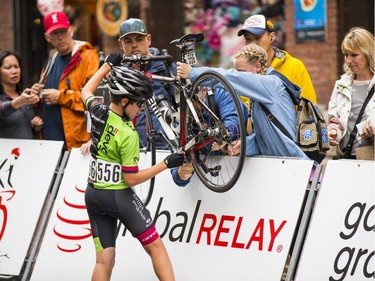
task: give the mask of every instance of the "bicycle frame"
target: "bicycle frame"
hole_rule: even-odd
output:
[[[167,54],[165,50],[163,50],[163,55],[155,56],[137,56],[123,57],[123,62],[134,63],[146,63],[150,61],[166,61],[171,77],[152,74],[140,69],[150,80],[158,82],[165,82],[175,84],[180,90],[182,94],[182,99],[180,96],[180,104],[177,112],[179,112],[179,131],[173,130],[165,121],[161,116],[156,101],[155,96],[147,101],[157,117],[165,132],[168,140],[164,139],[167,143],[168,148],[173,152],[179,150],[188,151],[192,149],[197,150],[211,142],[213,140],[207,139],[202,142],[197,137],[187,142],[185,128],[180,125],[185,123],[185,115],[184,113],[187,106],[192,114],[196,123],[199,127],[200,130],[205,130],[200,121],[193,103],[196,102],[201,109],[208,113],[210,117],[217,121],[221,120],[208,108],[209,107],[196,96],[189,96],[191,89],[191,84],[187,83],[184,79],[178,79],[178,77],[174,76],[171,64],[173,57]],[[186,63],[193,64],[197,62],[192,57],[193,51],[192,44],[203,41],[203,35],[200,33],[196,34],[188,34],[179,39],[172,41],[170,45],[175,45],[180,48],[181,61]],[[216,132],[209,131],[204,134],[214,136]]]
[[[175,76],[172,67],[173,58],[164,51],[162,55],[154,56],[124,56],[122,62],[125,63],[136,63],[141,66],[141,71],[152,81],[164,83],[170,83],[179,88],[175,98],[177,106],[171,115],[170,122],[167,122],[166,117],[162,112],[164,108],[160,108],[155,95],[147,101],[162,127],[165,132],[149,132],[148,139],[152,141],[155,137],[160,137],[171,152],[184,151],[187,157],[192,163],[195,169],[199,168],[201,172],[197,172],[198,176],[207,187],[212,190],[218,192],[223,192],[229,190],[237,180],[242,169],[244,158],[244,148],[241,148],[241,156],[233,159],[239,159],[235,165],[234,180],[225,176],[220,179],[229,183],[219,184],[213,181],[209,182],[208,177],[218,177],[222,168],[220,163],[216,164],[210,162],[211,168],[207,165],[207,151],[210,151],[213,144],[226,145],[231,144],[233,135],[223,123],[220,118],[199,96],[200,91],[213,92],[214,86],[210,87],[203,84],[200,86]],[[176,45],[180,50],[180,60],[185,63],[196,63],[195,55],[193,45],[203,40],[203,34],[188,34],[170,43]],[[223,84],[222,88],[227,89],[238,113],[240,107],[238,97],[226,79],[217,73],[209,72],[206,75],[202,75],[202,81],[207,77]],[[164,76],[152,74],[145,71],[143,66],[149,61],[163,61],[165,62],[171,76]],[[240,126],[237,128],[240,138],[233,139],[240,139],[244,142],[245,128],[243,116],[239,113],[238,116]],[[202,120],[204,114],[210,121]],[[205,154],[201,154],[202,150],[206,152]],[[145,106],[145,111],[150,109]]]

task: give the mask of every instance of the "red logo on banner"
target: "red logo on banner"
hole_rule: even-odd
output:
[[[65,195],[63,201],[65,208],[57,210],[56,215],[59,220],[64,224],[60,228],[56,224],[53,229],[54,234],[60,238],[68,241],[68,243],[58,243],[57,247],[60,251],[67,252],[75,252],[81,250],[81,245],[76,243],[72,244],[71,241],[76,241],[86,239],[91,237],[91,230],[89,226],[89,219],[80,219],[67,217],[67,215],[64,215],[64,210],[71,210],[71,209],[80,211],[81,210],[86,213],[86,207],[83,200],[83,195],[81,198],[82,200],[78,203],[74,203],[70,200],[69,200],[67,195]],[[75,189],[79,194],[84,194],[85,190],[79,188],[76,184]],[[81,230],[84,230],[83,234],[80,233]],[[82,227],[86,225],[88,227]]]

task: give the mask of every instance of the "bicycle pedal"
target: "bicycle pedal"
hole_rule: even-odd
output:
[[[150,131],[147,136],[147,140],[148,142],[152,142],[157,138],[159,134],[155,131]]]
[[[209,172],[211,176],[215,177],[219,176],[219,174],[221,170],[221,165],[219,165],[213,168],[211,168],[210,167]]]
[[[154,137],[158,136],[159,133],[155,130],[153,130],[149,132],[148,135],[149,136],[150,136],[154,138]]]

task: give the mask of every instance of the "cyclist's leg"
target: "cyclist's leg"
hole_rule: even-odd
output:
[[[159,280],[166,281],[174,281],[175,279],[172,264],[170,260],[169,256],[163,242],[160,237],[153,242],[147,245],[144,245],[144,248],[151,258],[153,266],[155,273],[159,279]]]
[[[116,212],[118,214],[118,218],[132,234],[132,235],[138,239],[152,259],[153,266],[156,274],[159,278],[159,280],[174,281],[174,275],[171,263],[169,257],[162,241],[161,240],[153,222],[149,211],[143,204],[131,189],[126,189],[121,191],[116,191],[115,201],[118,208]]]
[[[102,280],[106,280],[109,281],[110,279],[115,262],[115,249],[114,247],[110,247],[105,249],[104,249],[96,254],[96,261],[92,276],[92,281]]]
[[[96,261],[92,275],[92,281],[101,280],[110,280],[115,261],[115,236],[117,219],[104,213],[101,208],[107,209],[113,205],[113,200],[111,200],[113,191],[102,190],[98,190],[92,187],[87,187],[85,194],[85,204],[86,204],[92,232],[92,236],[95,242]]]

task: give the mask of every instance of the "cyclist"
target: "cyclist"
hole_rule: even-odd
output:
[[[88,183],[85,195],[85,201],[90,221],[96,252],[96,262],[92,276],[92,280],[109,280],[114,266],[115,258],[116,232],[118,220],[138,239],[151,258],[155,272],[159,280],[168,281],[175,280],[172,265],[165,247],[158,233],[148,210],[130,187],[150,179],[167,168],[177,167],[184,162],[184,155],[180,153],[171,154],[162,161],[151,167],[143,170],[138,170],[139,150],[139,138],[131,120],[138,115],[147,98],[152,96],[152,86],[147,77],[137,70],[128,69],[122,66],[117,66],[123,57],[118,55],[110,54],[103,65],[86,84],[81,93],[81,98],[89,112],[92,120],[91,134],[92,144],[90,150],[91,156]],[[93,96],[102,79],[109,73],[107,83],[111,96],[111,102],[109,107]]]
[[[253,43],[245,46],[238,52],[234,56],[234,69],[229,69],[201,67],[192,68],[185,64],[177,63],[177,74],[182,78],[190,78],[193,82],[203,71],[212,70],[218,72],[226,77],[231,84],[238,95],[247,97],[252,100],[252,119],[254,126],[253,133],[246,138],[246,155],[250,156],[258,154],[272,156],[281,156],[294,157],[308,159],[306,155],[297,145],[294,140],[290,139],[282,132],[267,118],[266,114],[260,106],[260,103],[264,104],[282,124],[291,136],[296,136],[296,111],[286,87],[280,78],[269,73],[274,69],[267,66],[267,54],[264,49]],[[238,146],[233,147],[232,154],[236,154],[239,150],[239,143]],[[296,84],[294,89],[290,89],[294,92],[299,93],[300,89]]]
[[[119,33],[119,38],[118,40],[121,48],[126,56],[139,55],[152,56],[156,56],[161,54],[157,48],[149,47],[151,44],[151,34],[149,34],[143,21],[137,18],[131,18],[121,22]],[[152,87],[157,100],[161,99],[165,99],[171,106],[175,106],[174,99],[174,90],[172,85],[168,83],[154,82],[152,82]],[[150,73],[164,76],[168,76],[169,72],[167,67],[163,61],[151,61],[141,66],[137,64],[133,65],[129,64],[128,67],[132,67],[143,70]],[[139,115],[136,117],[135,124],[140,137],[140,144],[142,148],[147,145],[146,133],[146,117],[144,111],[141,111]],[[158,132],[164,131],[161,126],[152,110],[150,109],[154,130]],[[167,148],[160,138],[156,138],[155,143],[156,149],[161,149],[166,150]],[[175,64],[173,64],[174,70],[175,72]]]

